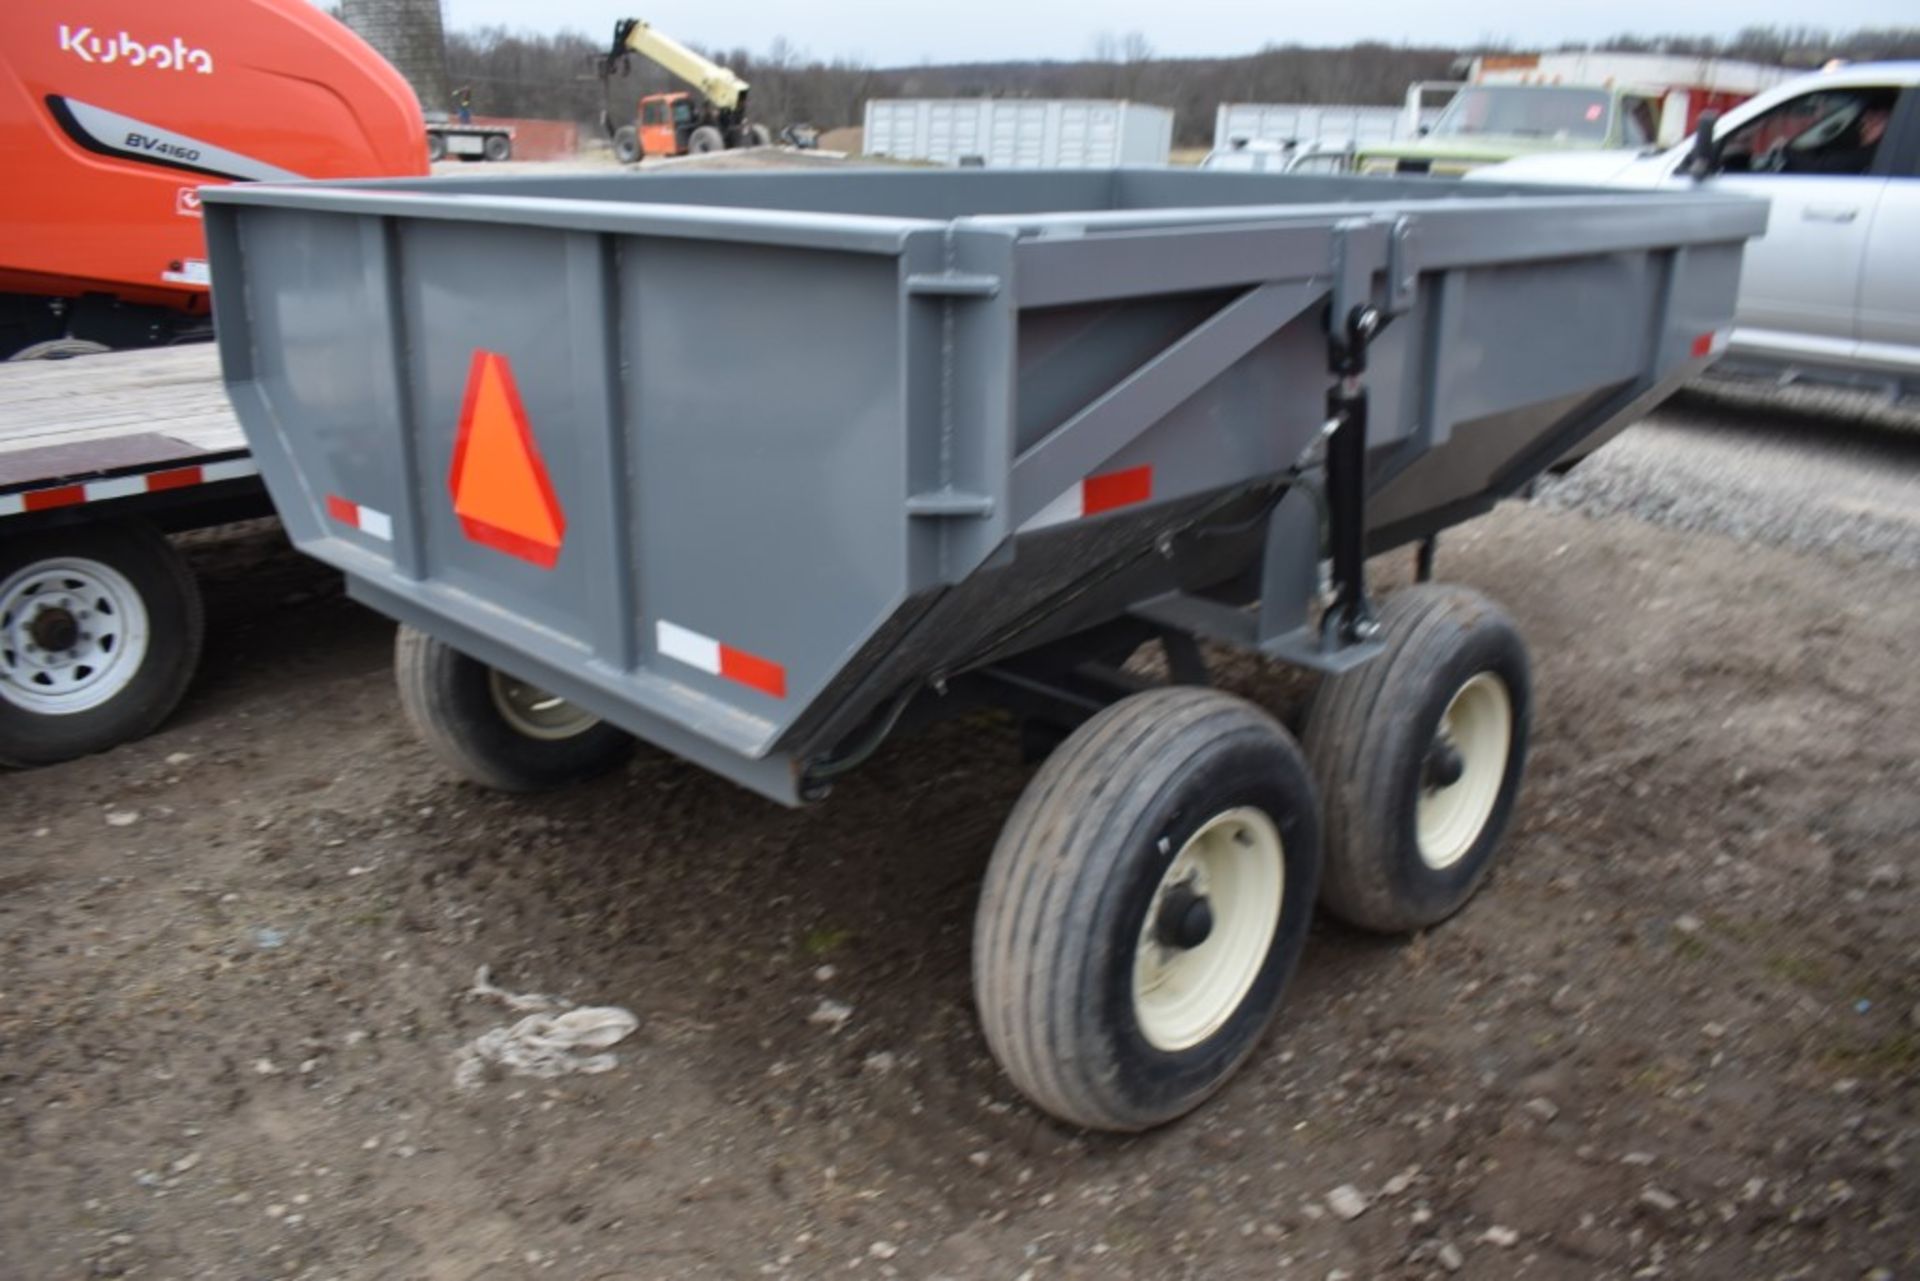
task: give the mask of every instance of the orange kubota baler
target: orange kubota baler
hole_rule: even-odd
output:
[[[195,0],[193,4],[158,5],[142,0],[12,0],[0,6],[0,150],[8,171],[7,195],[0,210],[0,358],[165,343],[209,331],[207,276],[197,187],[231,181],[417,175],[428,171],[421,107],[403,77],[349,29],[305,0]]]

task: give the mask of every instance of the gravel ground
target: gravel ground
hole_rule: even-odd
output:
[[[1790,532],[1810,474],[1831,511],[1912,491],[1912,456],[1776,424],[1692,423],[1674,410],[1591,460],[1613,499],[1568,510],[1578,471],[1546,503],[1509,503],[1442,541],[1440,573],[1499,597],[1530,641],[1537,705],[1529,770],[1497,874],[1461,915],[1417,939],[1376,939],[1321,920],[1273,1034],[1228,1089],[1189,1119],[1139,1138],[1092,1137],[1048,1122],[1015,1095],[984,1050],[971,1005],[967,946],[977,883],[999,825],[1029,776],[1014,728],[992,718],[949,723],[892,744],[817,808],[785,811],[656,752],[595,783],[540,797],[495,796],[450,779],[403,727],[391,689],[391,626],[344,599],[337,579],[289,552],[269,525],[194,544],[209,601],[209,651],[198,689],[162,733],[108,754],[0,782],[0,1277],[463,1281],[725,1278],[1470,1278],[1893,1281],[1920,1275],[1920,666],[1920,573],[1898,554]],[[482,964],[502,987],[630,1008],[641,1022],[603,1075],[454,1085],[458,1048],[518,1015],[470,993]],[[1222,684],[1297,722],[1302,682],[1262,663],[1228,660]],[[1688,492],[1733,471],[1771,518]],[[1407,574],[1400,554],[1376,566],[1388,591]],[[1701,529],[1665,523],[1691,501]]]
[[[1627,514],[1677,529],[1724,533],[1738,539],[1810,551],[1884,556],[1903,566],[1920,567],[1920,410],[1898,410],[1831,393],[1760,394],[1711,385],[1676,399],[1563,476],[1543,483],[1539,497],[1550,505],[1600,514]],[[1811,405],[1850,413],[1846,417],[1808,412]]]

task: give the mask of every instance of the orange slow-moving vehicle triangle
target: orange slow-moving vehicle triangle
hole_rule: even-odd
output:
[[[546,568],[554,567],[564,540],[565,518],[540,455],[505,356],[476,349],[470,369],[449,475],[454,509],[469,539]]]

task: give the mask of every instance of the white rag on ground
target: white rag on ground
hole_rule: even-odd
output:
[[[612,1053],[585,1053],[604,1050],[630,1035],[638,1026],[638,1018],[626,1009],[608,1006],[581,1006],[554,1012],[565,1003],[541,994],[514,994],[490,984],[488,967],[482,966],[468,995],[496,999],[517,1011],[534,1011],[512,1025],[493,1028],[464,1045],[456,1055],[455,1086],[470,1091],[483,1083],[489,1065],[497,1065],[512,1074],[548,1079],[576,1073],[605,1073],[618,1064]]]

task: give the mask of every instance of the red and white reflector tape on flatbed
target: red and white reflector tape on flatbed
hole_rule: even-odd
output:
[[[1730,331],[1721,330],[1702,333],[1696,336],[1691,343],[1690,352],[1692,358],[1699,359],[1718,355],[1724,352],[1727,346]]]
[[[659,653],[712,675],[721,676],[777,698],[786,697],[786,674],[782,665],[724,644],[714,639],[662,619],[656,623],[656,643]]]
[[[327,513],[334,520],[380,540],[391,541],[393,537],[391,517],[387,514],[335,495],[327,495],[325,502]]]
[[[1153,490],[1153,470],[1151,464],[1134,467],[1087,477],[1041,509],[1021,527],[1021,533],[1069,522],[1149,501]]]
[[[258,464],[249,457],[159,470],[133,475],[51,486],[0,496],[0,516],[38,512],[87,503],[116,500],[222,481],[258,476]]]

